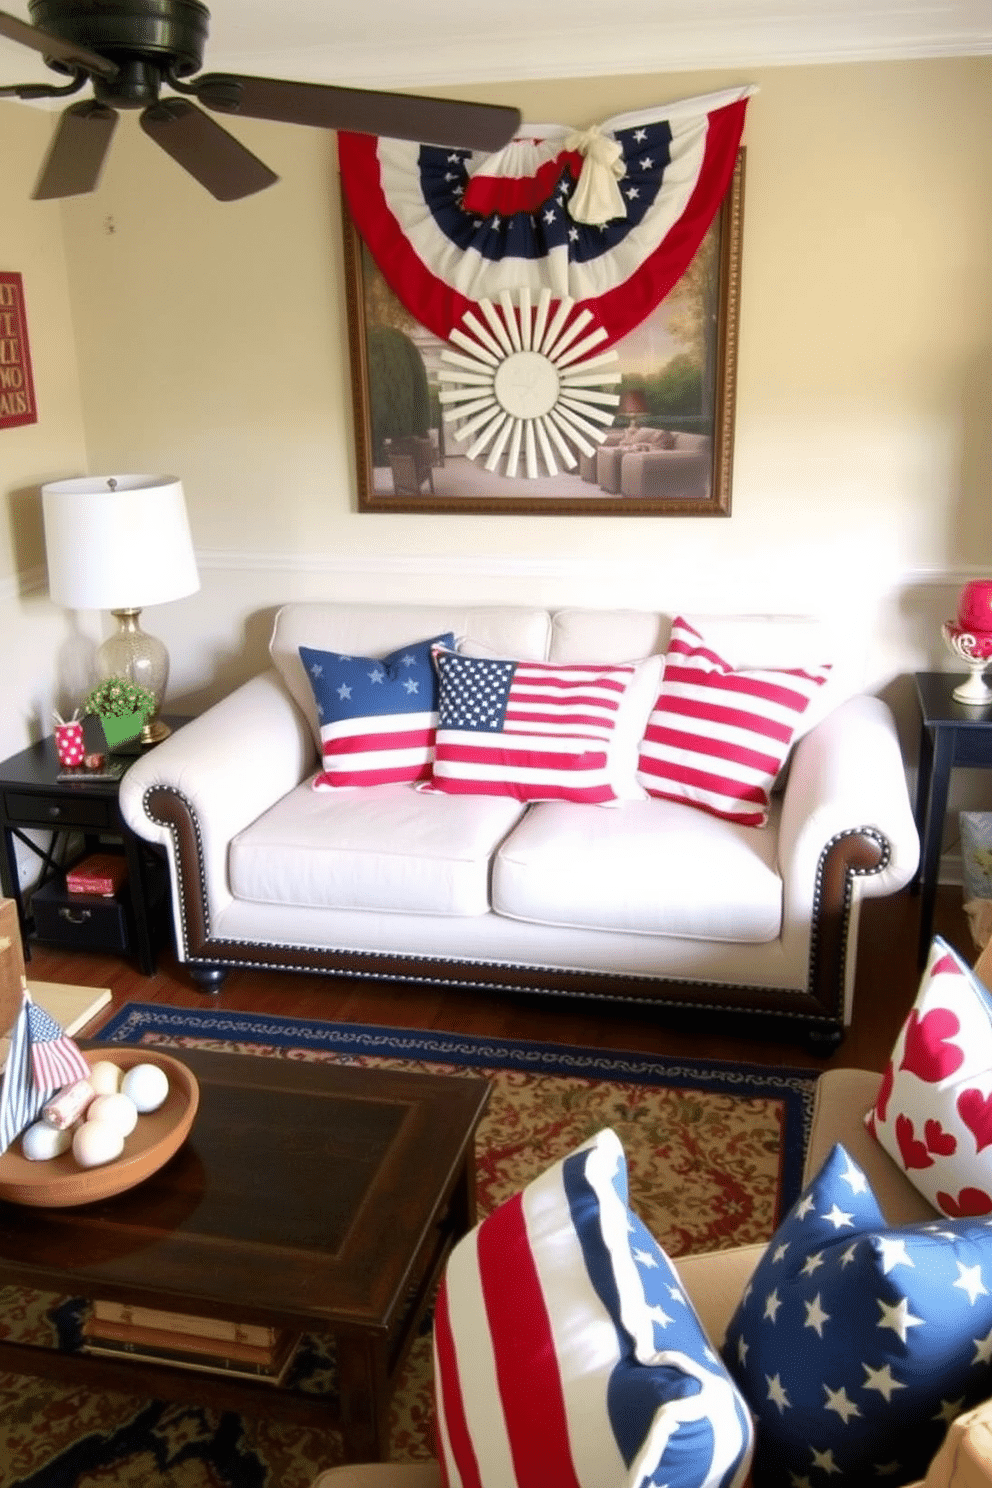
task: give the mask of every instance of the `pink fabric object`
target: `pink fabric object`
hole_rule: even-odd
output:
[[[760,827],[767,823],[771,787],[787,756],[798,722],[814,696],[829,678],[830,664],[786,669],[735,668],[708,645],[700,633],[681,616],[674,620],[660,691],[642,742],[637,779],[651,797],[681,801],[742,825]]]
[[[973,971],[939,936],[933,943],[917,997],[898,1036],[876,1102],[865,1117],[866,1127],[919,1192],[947,1217],[958,1218],[992,1215],[992,999]]]

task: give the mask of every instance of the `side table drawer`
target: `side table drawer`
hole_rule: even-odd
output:
[[[98,950],[127,952],[130,942],[127,914],[122,900],[111,896],[69,893],[62,879],[52,879],[34,891],[31,900],[31,909],[34,919],[34,932],[38,940],[58,945],[67,949]]]
[[[114,830],[116,825],[115,810],[115,796],[104,799],[89,797],[72,800],[63,794],[58,797],[9,792],[4,795],[5,817],[10,823],[38,826],[70,826]]]

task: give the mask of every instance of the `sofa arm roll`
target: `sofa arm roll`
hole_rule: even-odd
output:
[[[160,787],[184,798],[197,822],[203,873],[208,899],[215,910],[228,902],[227,855],[231,838],[304,780],[316,766],[318,754],[310,727],[273,668],[249,681],[142,756],[128,770],[120,782],[120,808],[125,821],[136,834],[167,849],[175,885],[174,840],[169,828],[149,815],[149,793]]]
[[[988,1488],[992,1480],[992,1401],[987,1401],[957,1417],[949,1427],[943,1443],[932,1462],[925,1480],[926,1488]]]
[[[779,870],[787,887],[814,874],[825,846],[838,835],[869,829],[884,842],[884,863],[866,881],[866,893],[889,894],[904,886],[915,873],[919,855],[919,841],[908,790],[905,769],[892,713],[880,698],[858,694],[838,706],[795,745],[783,797],[779,843]]]

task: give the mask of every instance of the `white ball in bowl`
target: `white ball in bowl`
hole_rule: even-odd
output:
[[[101,1060],[93,1065],[88,1079],[94,1090],[98,1095],[115,1093],[121,1088],[122,1071],[119,1066],[108,1060]]]
[[[105,1122],[115,1127],[126,1138],[136,1127],[138,1120],[138,1111],[132,1099],[122,1091],[112,1094],[96,1096],[86,1109],[86,1123],[97,1122]]]
[[[21,1148],[23,1156],[30,1161],[47,1161],[68,1150],[72,1142],[73,1133],[71,1128],[61,1129],[55,1128],[46,1121],[40,1120],[27,1128],[21,1137]]]
[[[73,1156],[79,1166],[87,1168],[103,1165],[116,1159],[123,1152],[124,1138],[121,1132],[109,1122],[87,1121],[75,1129],[72,1141]]]
[[[169,1090],[168,1077],[160,1066],[149,1063],[135,1065],[125,1073],[120,1090],[133,1101],[139,1113],[146,1114],[158,1109],[164,1102]]]

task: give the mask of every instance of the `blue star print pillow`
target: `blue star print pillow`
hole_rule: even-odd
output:
[[[434,644],[455,645],[452,632],[403,647],[382,659],[331,653],[300,645],[299,653],[313,692],[320,730],[323,768],[313,780],[314,790],[363,787],[428,780],[431,774],[438,719],[438,688],[430,651]]]
[[[941,1219],[896,1229],[887,1226],[865,1175],[839,1143],[773,1237],[728,1328],[723,1357],[758,1420],[754,1478],[766,1488],[806,1488],[869,1481],[900,1485],[922,1477],[952,1418],[989,1394],[992,1353],[992,1230],[986,1221]]]

